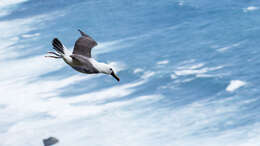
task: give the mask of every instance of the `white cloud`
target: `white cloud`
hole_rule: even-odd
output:
[[[236,90],[241,87],[246,85],[246,82],[238,80],[231,80],[229,85],[226,87],[226,91],[231,92],[235,91]]]

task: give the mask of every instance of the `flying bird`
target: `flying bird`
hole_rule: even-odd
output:
[[[72,53],[64,46],[58,38],[54,38],[52,42],[53,49],[57,51],[55,52],[47,52],[52,55],[44,56],[47,57],[55,58],[57,59],[62,58],[66,63],[79,72],[88,74],[92,74],[103,73],[108,75],[112,75],[119,83],[120,79],[115,73],[112,67],[111,67],[107,64],[96,61],[91,55],[91,51],[93,47],[97,46],[97,42],[87,34],[80,30],[77,31],[79,31],[81,35],[77,40],[75,43],[74,48]]]

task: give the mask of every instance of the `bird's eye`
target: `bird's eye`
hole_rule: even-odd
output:
[[[112,68],[109,69],[112,71]]]

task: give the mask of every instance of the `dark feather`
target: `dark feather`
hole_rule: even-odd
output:
[[[65,54],[64,53],[64,49],[62,43],[56,38],[54,38],[52,42],[53,48],[54,49],[59,53]]]
[[[97,44],[97,42],[88,35],[80,30],[79,30],[82,36],[76,41],[74,47],[73,54],[84,55],[82,56],[89,57],[90,59],[91,55],[91,52],[92,48],[96,46]]]

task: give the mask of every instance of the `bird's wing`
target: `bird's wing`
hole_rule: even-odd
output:
[[[88,35],[83,32],[80,30],[79,30],[81,34],[81,36],[75,43],[73,53],[74,54],[82,55],[87,57],[91,57],[91,49],[97,45],[97,42]]]

